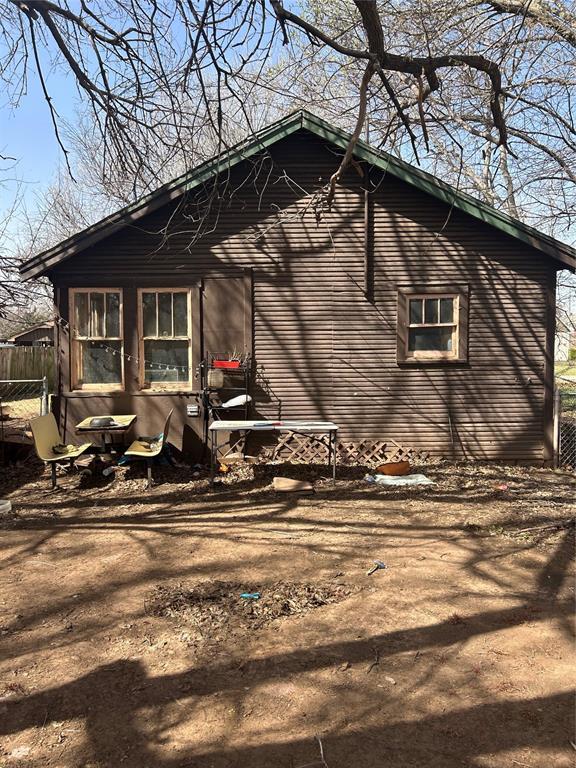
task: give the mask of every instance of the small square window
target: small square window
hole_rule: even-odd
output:
[[[446,289],[436,288],[431,290],[401,289],[399,293],[398,308],[398,362],[440,361],[444,360],[461,361],[465,360],[467,341],[467,289],[455,289],[451,287]]]

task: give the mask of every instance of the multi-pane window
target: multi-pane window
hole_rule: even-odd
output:
[[[144,289],[139,291],[140,305],[140,376],[142,387],[176,387],[190,382],[191,350],[189,291],[169,289],[152,290]]]
[[[418,356],[420,354],[443,357],[457,356],[458,338],[458,296],[423,296],[409,296],[408,339],[408,355]]]
[[[118,289],[72,289],[71,294],[72,373],[72,389],[122,389],[123,383],[122,291]]]
[[[397,358],[399,363],[409,363],[450,361],[460,363],[467,362],[468,350],[468,320],[469,286],[465,285],[456,285],[400,287],[398,291],[398,311]]]

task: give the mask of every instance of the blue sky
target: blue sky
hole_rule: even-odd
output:
[[[64,157],[56,140],[48,107],[35,71],[31,69],[28,84],[28,91],[17,106],[13,107],[5,103],[0,106],[0,154],[15,158],[17,162],[8,174],[9,180],[0,187],[0,213],[11,205],[12,200],[17,191],[18,181],[22,182],[21,189],[26,201],[31,202],[36,194],[51,181]],[[62,120],[73,121],[74,117],[77,93],[73,77],[56,71],[49,74],[48,85],[54,104]]]
[[[20,191],[28,208],[34,208],[34,200],[54,178],[59,167],[64,167],[64,157],[56,139],[49,109],[43,94],[33,61],[29,60],[28,91],[17,106],[7,105],[8,96],[0,100],[0,154],[16,158],[16,164],[6,173],[6,162],[0,163],[0,222],[3,212],[10,208],[20,183]],[[75,109],[79,99],[75,79],[65,65],[51,66],[49,53],[41,51],[44,72],[47,79],[48,89],[54,105],[60,116],[61,129],[65,122],[73,123],[75,119]],[[576,234],[562,233],[561,238],[572,242]],[[17,228],[17,221],[13,221],[10,228],[12,232]],[[410,163],[415,161],[409,157]]]

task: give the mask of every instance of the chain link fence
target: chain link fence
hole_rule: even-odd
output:
[[[29,420],[34,417],[48,413],[48,386],[47,377],[40,379],[0,380],[0,439],[4,439],[10,435],[21,434],[27,427]]]
[[[558,465],[566,469],[576,471],[576,385],[574,389],[558,389],[556,397],[556,403],[558,423],[558,434],[557,438],[558,446]]]

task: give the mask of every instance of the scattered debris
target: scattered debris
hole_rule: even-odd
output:
[[[481,526],[475,523],[467,522],[463,525],[463,530],[470,533],[476,533],[482,530]]]
[[[377,560],[375,562],[374,560],[374,565],[367,571],[367,575],[371,575],[378,570],[383,570],[387,568],[386,564],[381,561]]]
[[[396,685],[396,681],[393,677],[389,676],[386,676],[384,679],[392,685]]]
[[[374,484],[378,484],[394,486],[429,485],[435,484],[433,481],[423,474],[414,473],[414,474],[401,476],[381,474],[376,474],[372,475],[368,474],[364,477],[365,481]]]
[[[256,600],[260,599],[260,593],[258,592],[253,593],[243,592],[245,593],[241,593],[240,597],[244,599],[249,599]]]
[[[276,476],[273,479],[273,489],[278,492],[301,492],[310,493],[314,491],[313,485],[308,481]]]
[[[59,443],[52,446],[53,453],[66,456],[65,455],[75,450],[77,446],[70,444],[65,444]]]
[[[203,645],[221,641],[225,635],[230,635],[260,628],[277,619],[305,614],[311,610],[346,599],[355,590],[344,585],[328,583],[314,585],[302,583],[281,581],[265,585],[257,590],[244,592],[242,584],[219,581],[201,581],[194,584],[159,585],[145,604],[146,612],[151,615],[168,617],[184,621],[190,626],[190,645]],[[239,595],[259,595],[259,598],[237,599]]]
[[[9,757],[14,758],[18,758],[27,757],[31,752],[31,747],[26,745],[25,745],[14,748],[9,754]]]
[[[4,687],[4,694],[14,694],[23,695],[27,692],[23,685],[19,682],[8,682]]]
[[[456,610],[468,625],[478,608],[476,595],[482,591],[484,611],[497,611],[510,603],[509,594],[551,563],[545,575],[560,561],[555,545],[573,530],[534,531],[535,547],[483,540],[480,545],[461,529],[485,531],[493,524],[510,531],[573,519],[576,479],[566,473],[509,465],[429,464],[412,467],[438,482],[438,490],[395,488],[374,489],[361,478],[372,469],[339,467],[336,493],[325,466],[235,466],[223,480],[230,491],[223,502],[207,496],[208,474],[203,465],[181,473],[170,466],[158,467],[159,485],[146,492],[144,471],[138,464],[118,470],[116,483],[81,489],[75,473],[63,484],[58,499],[49,498],[44,468],[34,458],[0,473],[0,498],[12,499],[12,517],[0,515],[0,527],[20,527],[16,541],[34,548],[10,561],[4,580],[5,612],[0,619],[0,639],[17,651],[30,635],[56,638],[55,644],[74,640],[73,653],[56,657],[50,643],[39,643],[18,666],[7,658],[2,677],[13,687],[25,682],[26,690],[0,697],[0,721],[35,699],[35,692],[61,687],[63,663],[69,680],[90,676],[78,695],[87,697],[88,706],[104,706],[109,722],[128,713],[138,720],[134,739],[117,740],[114,728],[100,735],[107,745],[103,760],[120,768],[141,752],[141,732],[153,732],[171,695],[175,717],[184,716],[193,702],[197,716],[181,720],[173,753],[184,743],[209,742],[216,731],[224,733],[235,717],[256,745],[263,730],[304,734],[296,749],[281,752],[286,765],[319,767],[319,744],[310,737],[319,732],[329,764],[339,761],[328,732],[358,733],[363,717],[383,729],[398,713],[417,722],[420,701],[403,693],[424,687],[430,713],[442,715],[447,687],[462,685],[470,709],[489,700],[536,697],[541,694],[542,670],[555,669],[559,688],[569,671],[568,639],[550,630],[550,643],[537,643],[538,626],[555,626],[545,611],[546,596],[537,590],[531,612],[514,605],[506,629],[515,669],[494,633],[483,635],[482,651],[496,656],[479,665],[478,682],[470,686],[468,670],[478,659],[477,648],[465,647],[460,655],[441,656],[442,678],[427,676],[438,667],[440,657],[418,633],[416,649],[382,646],[379,665],[375,665],[373,610],[381,603],[380,630],[394,632],[394,627],[424,628],[445,624],[446,642],[460,643],[467,626],[447,624],[447,618]],[[0,750],[6,766],[75,764],[98,768],[81,726],[78,735],[50,723],[57,715],[37,705],[35,728],[7,735]],[[228,624],[218,626],[218,600],[206,620],[197,627],[192,616],[202,615],[198,607],[163,619],[141,615],[142,594],[149,597],[156,583],[173,584],[179,579],[195,585],[203,577],[237,582]],[[177,533],[164,553],[165,577],[140,583],[145,589],[113,594],[104,623],[96,579],[113,578],[118,565],[141,581],[146,555],[137,540],[126,542],[125,529],[149,520],[163,520],[163,526]],[[353,594],[330,607],[282,616],[260,630],[244,631],[267,601],[271,582],[282,579],[318,585],[319,578],[333,586],[342,582],[353,587]],[[491,575],[506,571],[502,585],[483,591],[485,573],[469,572],[469,588],[453,603],[452,576],[458,580],[459,567],[480,551]],[[54,536],[38,543],[38,531],[60,530],[80,514],[87,525],[105,525],[108,532],[97,540]],[[35,584],[44,584],[48,574],[63,578],[62,611],[45,614]],[[274,474],[313,481],[318,496],[275,495],[270,484]],[[386,577],[365,578],[367,558],[377,552],[391,558],[389,546],[404,552]],[[573,752],[561,721],[549,708],[537,714],[558,744]],[[494,716],[480,707],[475,721],[486,735],[486,754],[493,744]],[[215,546],[199,547],[206,516],[210,530],[224,545],[215,573]],[[346,708],[334,705],[334,690],[353,681],[356,695]],[[158,689],[158,680],[164,681],[158,707],[139,707],[139,702]],[[406,589],[419,589],[419,601],[406,616]],[[288,515],[279,514],[279,500],[299,500],[299,507]],[[11,761],[10,751],[27,743],[33,748],[30,756]],[[241,590],[262,590],[258,601],[240,599]],[[119,688],[118,709],[110,709],[110,689]],[[558,601],[570,596],[570,578],[562,583]],[[438,515],[446,515],[447,532],[438,535]],[[493,490],[498,482],[510,483],[509,494]],[[212,515],[219,507],[233,510],[233,514]],[[63,631],[67,620],[76,625],[69,635]],[[233,698],[227,696],[222,680],[233,687]],[[52,750],[62,731],[68,738]],[[183,565],[195,572],[180,577]],[[460,723],[450,723],[460,739]],[[510,754],[522,761],[521,748]],[[66,616],[74,604],[80,613]],[[386,596],[374,592],[386,585]],[[560,555],[571,553],[567,542]]]

